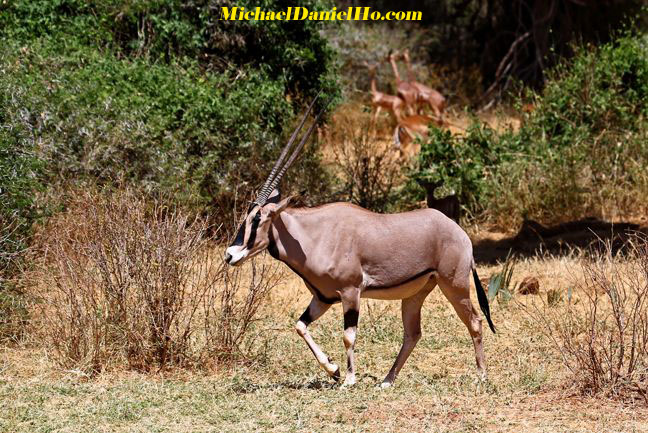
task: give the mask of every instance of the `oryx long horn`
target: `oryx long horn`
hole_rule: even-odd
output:
[[[309,128],[302,138],[289,159],[281,168],[277,175],[272,181],[269,187],[271,192],[278,184],[285,173],[295,160],[312,134],[320,119],[322,115],[326,110],[333,98],[329,98],[329,99],[324,106],[317,115],[314,121]]]
[[[299,133],[319,96],[322,91],[318,92],[306,111],[299,124],[292,134],[278,159],[261,189],[255,202],[260,205],[263,205],[271,193],[274,188],[270,186],[278,171],[294,142],[298,134]]]

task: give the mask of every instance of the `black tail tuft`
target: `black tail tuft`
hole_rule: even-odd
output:
[[[475,269],[473,269],[473,274],[477,295],[479,304],[482,311],[485,317],[492,332],[496,333],[495,327],[491,319],[489,305],[487,296]]]

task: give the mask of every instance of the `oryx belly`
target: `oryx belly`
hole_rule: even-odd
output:
[[[362,291],[361,296],[363,298],[386,300],[396,300],[409,298],[422,290],[436,271],[433,269],[429,269],[401,283],[390,287],[373,287],[370,285]]]

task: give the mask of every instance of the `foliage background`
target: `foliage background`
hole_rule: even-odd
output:
[[[518,224],[525,219],[554,223],[592,216],[613,220],[622,217],[645,215],[648,210],[644,199],[648,194],[648,174],[645,169],[648,163],[648,41],[645,36],[630,32],[600,47],[586,46],[579,47],[572,61],[563,63],[549,72],[546,86],[539,93],[527,88],[521,100],[533,102],[534,110],[524,116],[520,130],[496,131],[475,119],[464,136],[456,136],[436,128],[422,148],[408,188],[420,199],[423,192],[414,185],[417,178],[444,182],[445,186],[458,192],[465,207],[476,215],[487,213],[489,218],[502,224]]]
[[[0,4],[0,224],[0,296],[3,324],[10,323],[9,313],[16,301],[9,281],[19,268],[19,253],[27,244],[34,222],[61,208],[65,192],[84,185],[129,186],[145,194],[208,216],[214,224],[230,223],[233,206],[245,206],[244,202],[265,177],[296,114],[321,88],[326,96],[336,94],[333,52],[318,31],[323,24],[309,21],[264,23],[219,21],[220,7],[234,4],[228,1],[159,1],[11,0]],[[331,191],[315,145],[310,147],[292,172],[287,188],[312,191],[311,200],[318,202]],[[303,5],[314,10],[331,7],[326,1],[303,1]],[[295,2],[267,1],[263,7],[280,10]]]

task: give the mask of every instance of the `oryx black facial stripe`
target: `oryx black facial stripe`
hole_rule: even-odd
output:
[[[243,245],[245,237],[246,220],[239,227],[237,233],[237,234],[231,246],[239,246]],[[249,214],[253,209],[256,205],[255,203],[251,203],[248,207],[247,213],[249,216]]]
[[[257,211],[257,212],[253,218],[251,224],[249,236],[246,245],[246,247],[249,251],[253,248],[256,237],[257,231],[260,221],[260,211]]]
[[[240,225],[235,239],[231,246],[239,246],[243,245],[245,234],[245,226],[246,226],[245,222]]]

